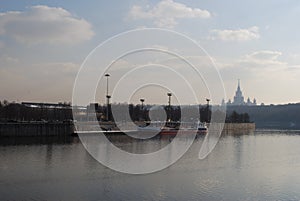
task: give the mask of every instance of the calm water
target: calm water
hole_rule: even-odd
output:
[[[202,138],[198,139],[188,152],[176,163],[170,167],[160,172],[146,175],[129,175],[116,172],[104,167],[92,158],[84,149],[78,138],[58,139],[53,138],[41,139],[0,139],[0,200],[110,200],[214,200],[218,201],[223,200],[233,201],[238,200],[300,200],[300,132],[294,131],[261,131],[248,135],[223,137],[209,156],[203,160],[198,160],[197,156]],[[156,149],[169,143],[169,139],[155,139],[144,142],[134,142],[126,140],[121,137],[117,137],[113,140],[120,146],[129,149],[133,145],[138,152],[147,152],[150,146]]]

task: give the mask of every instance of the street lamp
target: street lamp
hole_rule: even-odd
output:
[[[168,100],[169,109],[171,106],[171,99],[172,93],[167,93],[167,94],[169,98],[169,102]]]
[[[109,119],[109,114],[110,106],[109,108],[110,103],[109,99],[112,97],[109,95],[106,96],[107,100],[107,109],[106,114],[107,112],[106,117],[107,115],[107,121],[109,121],[110,117]]]
[[[209,105],[210,99],[206,98],[207,104],[207,124],[209,120]]]
[[[106,96],[108,96],[108,92],[109,80],[110,74],[106,73],[105,76],[107,79],[106,93]]]
[[[143,111],[143,104],[145,100],[145,99],[142,98],[140,99],[141,103],[141,108]]]
[[[142,98],[140,99],[141,103],[141,109],[140,113],[141,115],[140,120],[143,120],[144,115],[143,108],[144,105],[143,104],[145,100],[145,99]]]
[[[171,119],[171,99],[172,93],[167,93],[168,97],[169,97],[168,104],[168,111],[169,109],[168,117],[168,121],[172,120]]]
[[[106,73],[105,76],[107,80],[106,89],[106,93],[107,103],[106,118],[108,122],[109,118],[109,116],[108,118],[109,114],[109,100],[111,97],[109,94],[108,90],[109,84],[109,80],[110,74]]]

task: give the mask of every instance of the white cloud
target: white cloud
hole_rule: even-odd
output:
[[[286,88],[288,88],[288,83],[294,83],[295,86],[299,84],[299,79],[300,71],[298,67],[285,62],[280,59],[282,53],[278,51],[262,50],[264,51],[258,51],[245,55],[238,59],[230,61],[225,62],[220,59],[218,64],[221,68],[221,74],[225,82],[233,84],[232,86],[235,86],[235,80],[239,78],[245,82],[252,85],[251,90],[253,90],[253,94],[258,93],[261,89],[261,97],[267,98],[269,92],[268,90],[278,89],[282,87],[282,83],[287,84]],[[287,91],[282,91],[279,93],[284,93]],[[289,82],[285,82],[288,78]]]
[[[219,66],[223,66],[220,70],[223,79],[225,83],[227,93],[231,98],[236,88],[236,81],[239,77],[242,81],[242,87],[246,96],[255,97],[260,101],[267,103],[295,102],[299,100],[299,95],[293,92],[295,86],[299,86],[300,82],[299,83],[300,70],[299,66],[292,65],[289,63],[283,61],[280,57],[283,52],[267,50],[258,51],[244,55],[238,59],[224,62],[219,59]]]
[[[254,65],[252,66],[265,67],[263,68],[269,67],[274,68],[280,66],[286,66],[287,64],[283,62],[278,59],[282,54],[281,52],[275,51],[265,50],[261,50],[263,51],[257,51],[250,54],[244,56],[239,62],[240,63],[248,63]]]
[[[2,13],[0,13],[0,35],[6,35],[12,37],[20,42],[32,44],[41,43],[46,43],[51,44],[55,43],[72,44],[88,40],[94,35],[91,24],[85,20],[75,17],[69,12],[63,8],[38,5],[39,6],[34,6],[25,11],[13,11]]]
[[[241,75],[250,78],[252,74],[256,75],[260,74],[265,76],[266,72],[283,71],[287,70],[290,66],[289,64],[283,61],[279,58],[282,54],[281,52],[277,51],[265,50],[261,50],[263,51],[258,51],[247,54],[235,60],[230,61],[226,61],[219,59],[218,60],[218,65],[223,71],[239,72],[245,75]]]
[[[144,10],[141,6],[134,5],[131,9],[129,13],[129,16],[133,19],[144,19],[153,20],[154,24],[159,27],[161,27],[172,28],[178,24],[177,20],[179,19],[190,18],[210,18],[211,16],[210,12],[206,10],[204,10],[197,8],[193,8],[189,7],[184,4],[178,3],[171,0],[162,0],[154,6],[152,8]]]
[[[254,26],[247,29],[243,29],[231,30],[228,29],[224,30],[220,30],[216,29],[211,31],[212,37],[211,35],[211,39],[218,39],[224,41],[247,41],[251,40],[258,39],[260,38],[259,29],[258,27]]]

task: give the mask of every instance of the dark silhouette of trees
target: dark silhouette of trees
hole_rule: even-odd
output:
[[[4,106],[7,106],[9,104],[7,100],[4,100],[3,103]]]
[[[167,119],[161,119],[161,112],[163,111],[152,112],[152,117],[155,119],[150,119],[149,114],[150,105],[144,105],[142,108],[140,104],[136,105],[132,104],[110,104],[109,108],[105,105],[101,105],[97,103],[91,103],[87,108],[81,119],[89,121],[93,120],[89,114],[96,112],[96,116],[99,121],[106,121],[106,111],[108,109],[109,121],[114,121],[115,119],[118,121],[145,121],[156,120],[165,121],[169,119],[173,122],[183,121],[184,122],[195,121],[200,118],[200,122],[209,122],[212,114],[211,108],[209,108],[205,105],[199,106],[194,105],[190,106],[164,106],[162,108],[166,114]],[[10,103],[5,100],[0,103],[0,121],[3,122],[28,121],[42,121],[53,122],[71,120],[73,119],[72,109],[71,108],[70,103],[48,104],[37,104],[35,107],[24,104],[14,103],[15,102]],[[244,113],[238,114],[235,110],[227,115],[226,122],[239,123],[246,123],[251,121],[248,113]],[[226,114],[218,110],[214,112],[214,117],[218,118],[213,121],[222,121]]]
[[[72,111],[70,107],[70,106],[65,105],[65,107],[61,107],[57,108],[53,107],[29,107],[22,104],[16,103],[8,103],[8,101],[3,101],[4,104],[0,107],[0,121],[5,122],[26,121],[62,121],[71,120],[72,118]]]
[[[231,123],[248,123],[250,122],[250,118],[248,114],[249,113],[243,113],[239,114],[235,111],[232,112],[232,113],[227,116],[226,121],[226,122]]]
[[[251,117],[251,121],[255,122],[257,128],[261,128],[284,129],[293,129],[297,130],[300,129],[300,103],[288,103],[290,104],[276,105],[242,106],[227,106],[227,112],[231,114],[234,110],[239,113],[247,113]]]

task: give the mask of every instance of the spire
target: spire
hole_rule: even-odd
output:
[[[243,94],[242,96],[242,92],[240,88],[240,79],[238,79],[238,85],[234,98],[233,104],[236,105],[241,105],[245,104]]]
[[[244,98],[243,93],[241,89],[240,80],[241,79],[237,79],[238,83],[237,89],[235,93],[235,95],[232,102],[229,99],[228,104],[229,105],[255,105],[257,104],[256,99],[255,100],[254,98],[252,103],[250,99],[249,96],[245,102]]]

